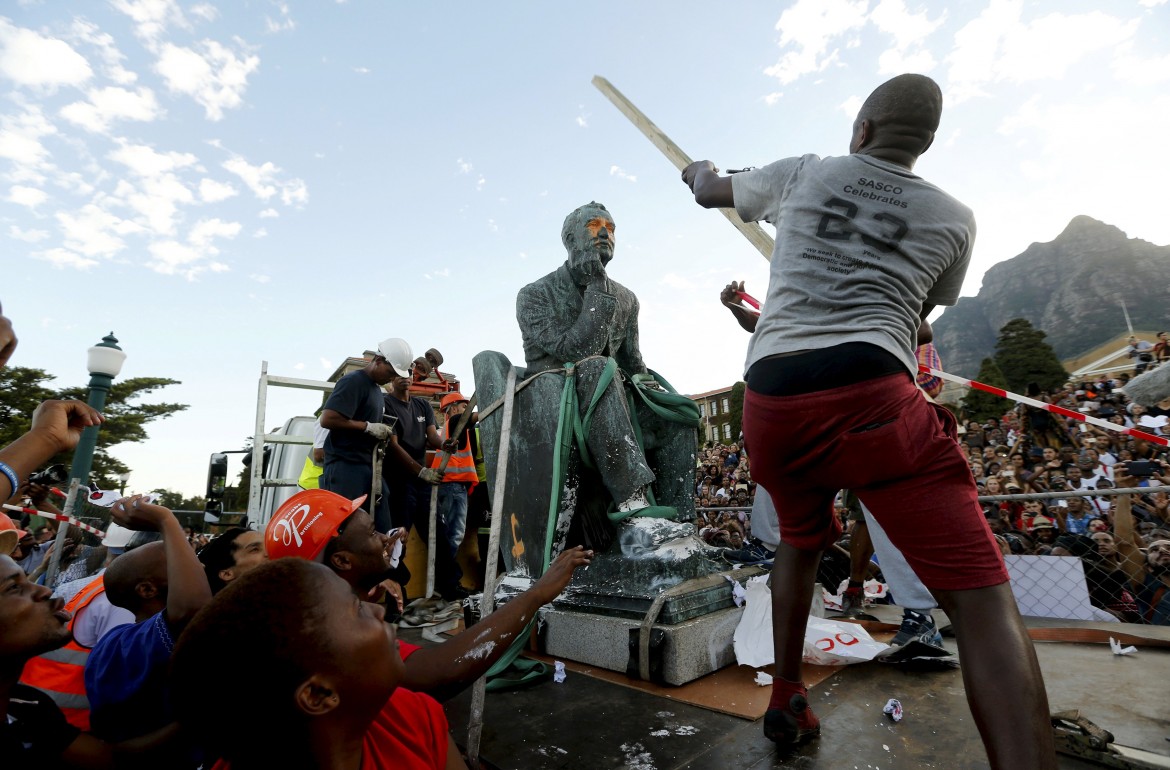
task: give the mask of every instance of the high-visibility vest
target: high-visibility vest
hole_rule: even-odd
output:
[[[56,703],[69,723],[84,731],[90,730],[90,706],[86,693],[84,681],[84,669],[90,650],[72,639],[61,649],[46,652],[31,659],[25,664],[20,682],[43,691]],[[76,594],[64,607],[74,615],[68,624],[70,632],[79,613],[105,591],[104,575],[99,575]]]
[[[472,455],[469,438],[456,452],[451,455],[442,482],[464,482],[473,486],[480,480],[477,473],[475,459]],[[432,469],[440,466],[441,452],[436,452],[431,464]],[[448,439],[451,426],[449,419],[444,426],[444,439]]]
[[[476,438],[475,465],[478,481],[481,483],[486,482],[487,478],[486,464],[484,460],[482,439],[480,435],[480,429],[477,423],[474,429]]]
[[[299,487],[304,490],[315,489],[319,489],[319,481],[320,477],[323,473],[323,465],[316,465],[311,456],[306,458],[301,474],[298,480]]]

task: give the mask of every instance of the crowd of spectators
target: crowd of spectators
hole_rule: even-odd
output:
[[[750,459],[737,442],[729,445],[711,444],[700,452],[695,473],[695,492],[696,522],[700,537],[710,545],[732,549],[740,549],[750,537],[750,510],[756,497],[756,483],[750,479]]]

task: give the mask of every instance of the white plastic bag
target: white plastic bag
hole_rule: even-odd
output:
[[[876,641],[858,624],[809,616],[805,632],[803,661],[818,665],[844,665],[870,661],[889,646]]]

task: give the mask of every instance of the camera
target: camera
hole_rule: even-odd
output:
[[[64,464],[54,464],[44,469],[32,474],[28,478],[28,483],[44,486],[60,485],[68,481],[68,470]]]
[[[1134,460],[1126,464],[1129,475],[1136,477],[1149,477],[1161,469],[1159,464],[1150,460]]]

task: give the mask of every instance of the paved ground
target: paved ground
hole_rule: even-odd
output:
[[[628,768],[635,770],[758,768],[950,768],[956,770],[988,767],[984,750],[968,711],[960,671],[910,672],[877,664],[851,665],[813,689],[809,697],[822,721],[822,737],[789,756],[779,756],[773,744],[763,739],[761,723],[721,714],[573,673],[563,684],[547,682],[526,690],[488,695],[481,755],[499,770],[536,770],[546,768]],[[1116,735],[1117,742],[1170,756],[1170,650],[1146,649],[1132,656],[1115,657],[1107,645],[1040,642],[1037,649],[1053,709],[1075,708]],[[446,705],[456,742],[464,743],[471,694],[465,693]],[[901,700],[906,718],[894,725],[880,711],[889,697]],[[1061,768],[1097,767],[1062,757]]]

